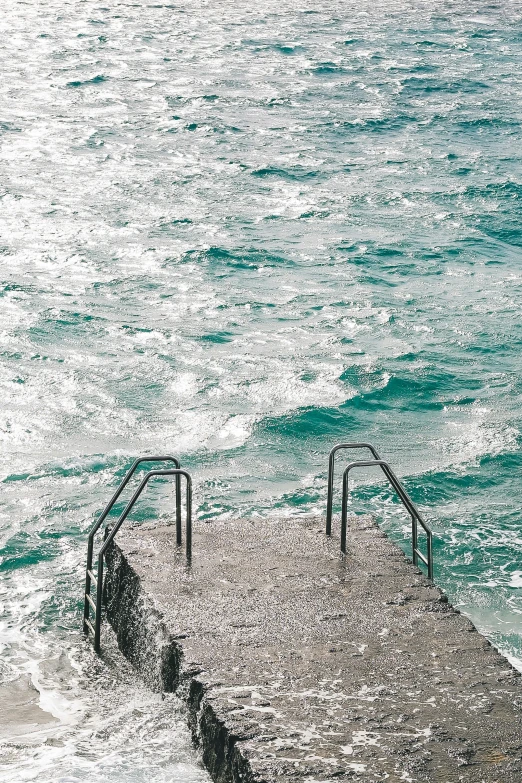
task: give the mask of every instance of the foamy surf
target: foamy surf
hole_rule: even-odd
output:
[[[52,1],[2,4],[1,214],[0,363],[0,478],[0,700],[3,718],[0,771],[2,781],[205,781],[176,699],[149,695],[113,648],[108,659],[98,662],[79,634],[86,531],[136,454],[176,452],[194,476],[199,525],[217,515],[285,516],[324,513],[327,453],[336,440],[371,440],[390,459],[436,531],[436,580],[513,661],[520,660],[519,482],[520,468],[520,163],[519,122],[521,19],[519,6],[387,2],[376,11],[372,3],[197,3],[100,6]],[[396,540],[408,546],[408,521],[372,472],[355,478],[350,510],[373,511]],[[172,493],[164,484],[148,490],[133,520],[172,519]]]

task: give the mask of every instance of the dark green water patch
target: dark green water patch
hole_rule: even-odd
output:
[[[207,342],[219,344],[222,344],[231,342],[234,336],[231,332],[222,331],[220,332],[215,332],[201,335],[199,339],[203,342]]]
[[[66,87],[72,88],[76,88],[85,87],[85,86],[102,84],[108,80],[108,77],[101,74],[85,80],[77,80],[71,81],[66,84]]]

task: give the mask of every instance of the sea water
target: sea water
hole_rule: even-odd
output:
[[[0,335],[2,404],[0,414],[0,665],[1,781],[207,781],[191,744],[182,707],[175,697],[150,694],[110,643],[100,661],[79,634],[87,530],[136,455],[156,452],[177,453],[195,478],[196,527],[217,516],[253,515],[261,527],[267,515],[324,514],[328,450],[339,440],[369,440],[391,461],[435,531],[435,580],[515,664],[521,655],[522,567],[521,563],[522,241],[521,101],[522,7],[516,2],[367,0],[121,2],[5,0],[1,7],[0,158]],[[370,471],[355,475],[349,510],[372,513],[407,552],[410,544],[408,520],[389,489]],[[172,488],[151,487],[133,518],[172,520]]]

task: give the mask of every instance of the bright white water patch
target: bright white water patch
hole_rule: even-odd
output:
[[[69,783],[91,779],[110,782],[117,780],[206,783],[208,778],[191,746],[185,711],[178,699],[170,694],[152,694],[137,678],[132,669],[119,652],[111,635],[106,634],[102,659],[98,658],[78,632],[78,596],[71,592],[81,584],[80,549],[66,545],[50,569],[44,546],[40,552],[41,562],[12,572],[3,578],[0,591],[2,659],[0,693],[0,781],[7,783],[37,780]]]
[[[126,663],[115,654],[108,667],[96,662],[89,651],[68,648],[69,657],[63,652],[56,658],[46,658],[26,663],[25,670],[32,670],[31,676],[18,678],[9,695],[11,704],[1,710],[8,721],[7,728],[2,731],[2,757],[0,765],[0,780],[8,782],[38,780],[68,782],[92,779],[107,781],[129,779],[135,781],[193,781],[198,783],[209,780],[192,750],[184,712],[176,698],[171,695],[152,694],[140,684]],[[93,679],[86,679],[89,672]]]

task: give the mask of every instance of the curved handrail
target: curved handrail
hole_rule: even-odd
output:
[[[341,553],[346,554],[347,510],[349,473],[352,469],[366,467],[380,467],[392,485],[412,519],[412,539],[413,561],[417,567],[419,558],[428,567],[428,578],[433,579],[432,531],[423,519],[420,513],[390,466],[386,461],[379,459],[364,461],[356,461],[349,464],[344,471],[343,476],[342,510],[341,515]],[[427,540],[427,554],[426,558],[418,548],[418,533],[417,524],[420,524],[426,534]]]
[[[170,455],[165,456],[146,456],[138,458],[134,461],[118,488],[89,532],[89,541],[93,540],[95,534],[103,522],[110,512],[139,465],[146,462],[172,461],[178,470],[180,467],[180,462],[178,458]],[[181,504],[180,506],[180,519],[181,517]],[[176,507],[176,512],[179,510]]]
[[[192,550],[192,482],[190,474],[186,471],[181,469],[166,469],[164,470],[154,470],[147,473],[117,521],[108,534],[98,554],[97,587],[94,648],[97,653],[100,649],[100,642],[103,584],[103,573],[104,555],[119,529],[129,514],[150,479],[157,476],[168,476],[185,477],[187,486],[186,513],[186,557],[190,562]]]
[[[345,449],[353,449],[366,448],[371,452],[375,460],[380,460],[380,457],[373,445],[366,442],[355,442],[351,443],[340,443],[334,446],[330,453],[329,458],[328,486],[327,503],[326,528],[326,535],[331,536],[331,529],[333,509],[334,470],[335,455],[337,451]]]
[[[104,509],[89,531],[87,551],[86,580],[85,585],[84,618],[83,628],[85,633],[87,633],[87,623],[89,616],[89,600],[86,596],[90,596],[92,564],[93,560],[94,539],[97,532],[119,498],[124,489],[134,474],[139,465],[146,462],[173,462],[177,469],[180,469],[180,462],[178,458],[170,455],[154,455],[139,457],[134,461],[121,483]],[[176,478],[176,541],[178,546],[181,545],[182,532],[181,517],[181,486],[180,477]]]

